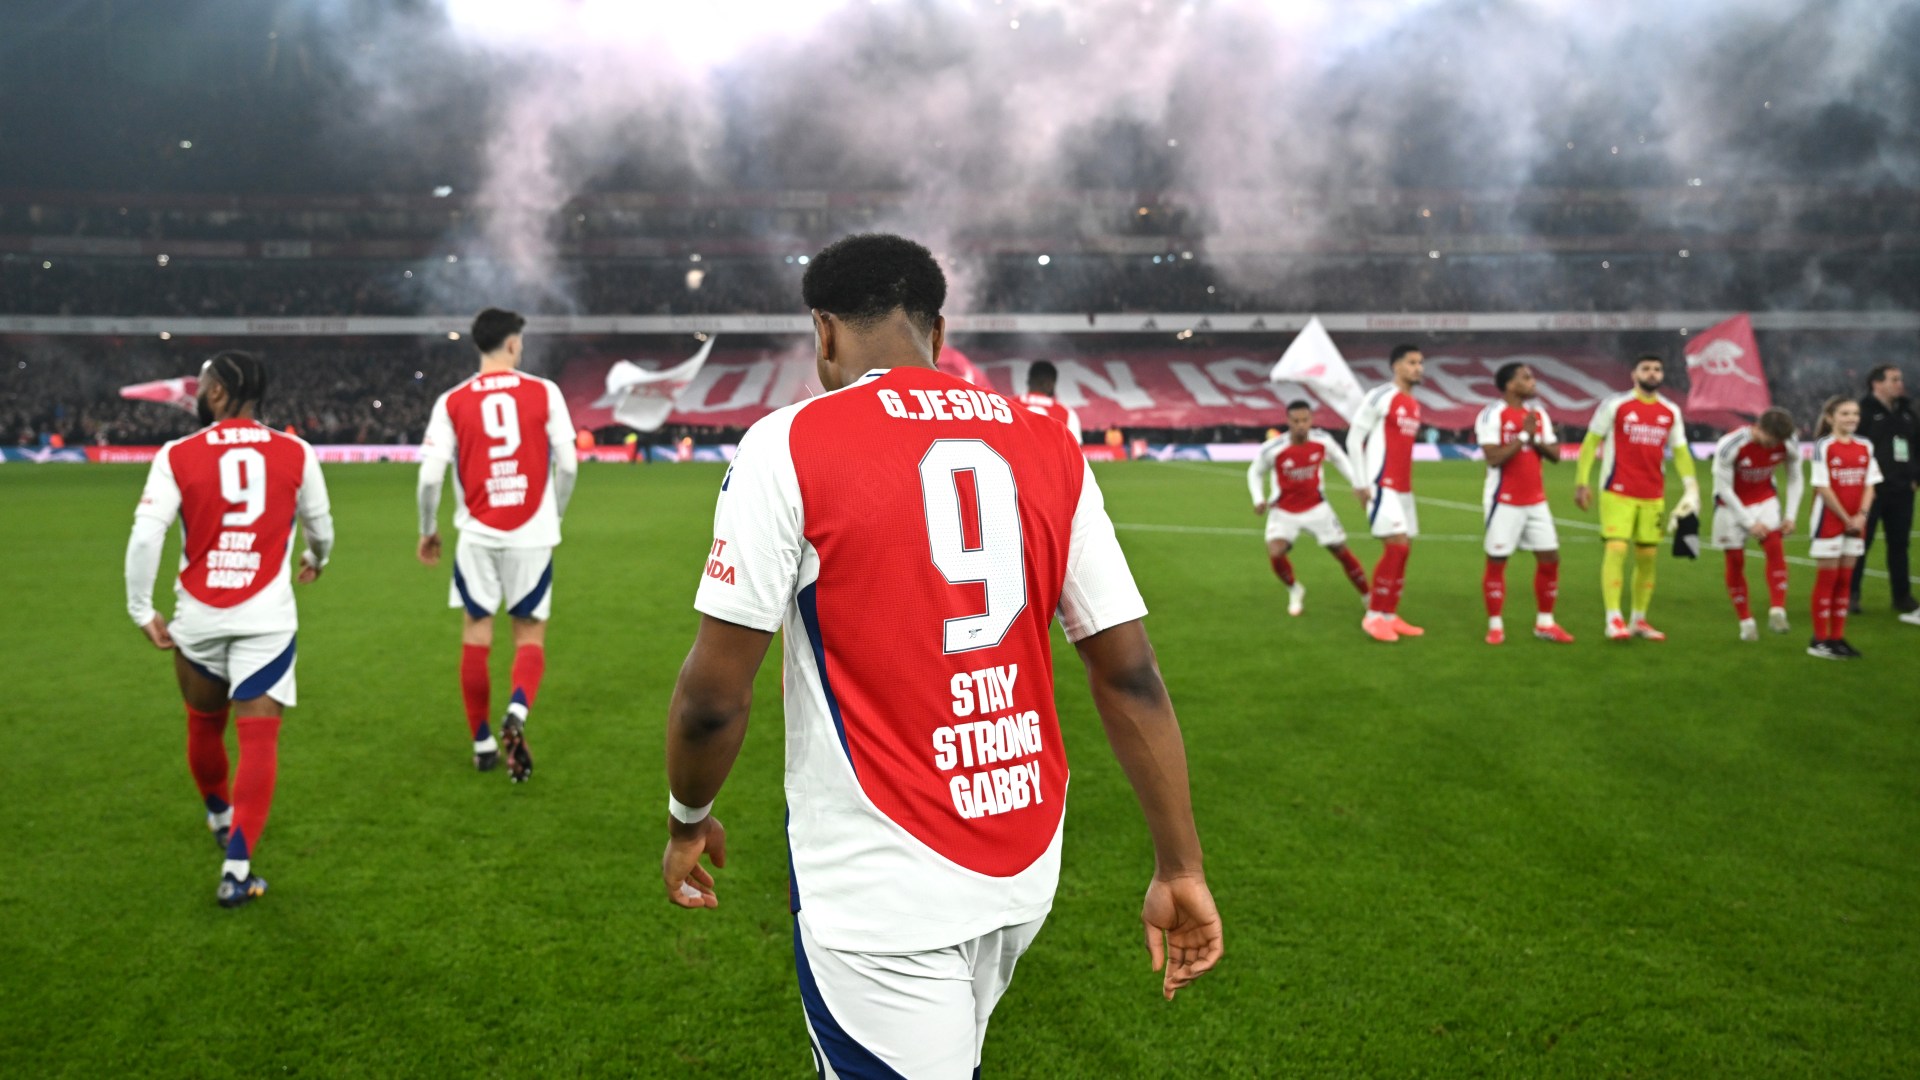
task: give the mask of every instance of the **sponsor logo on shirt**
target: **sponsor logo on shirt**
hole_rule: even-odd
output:
[[[728,541],[716,538],[710,550],[710,557],[705,570],[706,576],[723,584],[730,585],[736,584],[735,568],[721,561],[722,555]]]

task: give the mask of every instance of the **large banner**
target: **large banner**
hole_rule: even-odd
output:
[[[1059,368],[1056,397],[1077,410],[1086,429],[1281,426],[1287,401],[1302,398],[1315,406],[1317,424],[1345,427],[1339,415],[1302,386],[1267,382],[1276,354],[1230,347],[1081,350],[1074,354],[997,351],[985,346],[969,346],[970,361],[1004,394],[1024,389],[1026,367],[1044,356]],[[1600,398],[1629,386],[1628,368],[1616,358],[1591,350],[1468,343],[1433,348],[1426,353],[1425,383],[1415,391],[1428,425],[1453,431],[1471,428],[1479,411],[1498,396],[1492,376],[1506,362],[1526,362],[1537,374],[1542,403],[1557,422],[1584,426]],[[814,372],[812,342],[786,349],[719,349],[681,394],[669,424],[742,428],[777,408],[820,392]],[[605,357],[574,360],[559,377],[577,425],[596,427],[615,423],[610,410],[594,407],[615,360],[662,360],[668,357]],[[1367,388],[1388,380],[1386,345],[1344,346],[1352,370]]]

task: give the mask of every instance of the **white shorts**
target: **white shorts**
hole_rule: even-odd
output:
[[[1846,557],[1864,558],[1866,551],[1866,543],[1863,537],[1842,536],[1812,539],[1809,546],[1809,556],[1815,559],[1834,559]]]
[[[266,695],[286,708],[297,705],[295,669],[296,635],[292,630],[274,633],[195,639],[174,634],[175,644],[181,655],[206,678],[229,685],[229,700],[242,702]]]
[[[1283,540],[1291,545],[1302,531],[1312,534],[1323,548],[1345,544],[1347,536],[1331,505],[1323,501],[1310,509],[1298,514],[1278,509],[1270,509],[1267,516],[1265,541]]]
[[[887,1076],[963,1080],[975,1075],[990,1015],[1008,987],[1016,963],[1037,935],[1045,918],[1007,927],[944,949],[912,954],[876,954],[841,952],[820,947],[806,927],[804,909],[795,916],[794,944],[797,975],[818,1074],[826,1078]]]
[[[505,604],[511,616],[544,621],[549,618],[551,606],[552,547],[509,548],[469,542],[463,534],[456,546],[448,606],[465,609],[474,619],[490,618]]]
[[[1496,502],[1486,518],[1484,546],[1487,555],[1500,558],[1508,557],[1518,550],[1533,552],[1558,550],[1557,530],[1548,503],[1542,502],[1523,506]]]
[[[1720,550],[1742,549],[1755,538],[1716,500],[1710,536],[1711,547]],[[1761,502],[1745,507],[1749,514],[1755,518],[1770,532],[1780,529],[1782,520],[1781,505],[1777,497],[1771,497]]]
[[[1418,536],[1418,516],[1414,497],[1411,493],[1394,491],[1383,487],[1376,487],[1373,500],[1369,503],[1369,519],[1372,536],[1382,539],[1398,535],[1404,535],[1410,538]]]

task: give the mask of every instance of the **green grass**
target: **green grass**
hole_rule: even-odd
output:
[[[986,1048],[986,1072],[1003,1076],[1920,1076],[1920,709],[1914,696],[1920,633],[1879,611],[1849,630],[1867,661],[1826,665],[1802,656],[1809,569],[1795,567],[1794,635],[1739,644],[1716,564],[1662,560],[1654,618],[1673,638],[1663,646],[1599,642],[1598,544],[1568,528],[1562,616],[1580,643],[1481,645],[1478,544],[1478,512],[1427,504],[1403,609],[1430,634],[1388,649],[1360,638],[1357,599],[1323,553],[1299,552],[1309,614],[1287,619],[1235,466],[1122,464],[1099,470],[1116,521],[1214,531],[1123,530],[1187,735],[1199,821],[1227,931],[1223,966],[1173,1004],[1159,1001],[1135,922],[1150,850],[1130,793],[1104,745],[1071,650],[1059,649],[1059,701],[1075,776],[1059,902],[998,1012]],[[707,543],[717,466],[587,468],[559,559],[548,675],[533,729],[541,772],[524,788],[468,767],[446,576],[412,561],[412,469],[392,465],[330,469],[340,542],[333,569],[301,595],[301,704],[284,725],[279,792],[257,864],[274,892],[237,913],[213,905],[217,864],[183,760],[183,719],[168,667],[122,615],[121,556],[140,468],[0,468],[0,656],[10,677],[0,708],[0,814],[11,840],[0,878],[0,998],[12,1005],[0,1046],[0,1076],[481,1075],[799,1076],[811,1074],[790,954],[781,822],[779,696],[773,664],[761,672],[758,715],[719,808],[733,835],[717,913],[669,909],[656,876],[663,831],[662,722],[672,680],[696,625],[690,604]],[[1424,494],[1477,504],[1478,466],[1421,467]],[[1525,557],[1509,573],[1514,627],[1531,617]]]

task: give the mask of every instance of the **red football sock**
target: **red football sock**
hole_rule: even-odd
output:
[[[1816,582],[1810,601],[1813,639],[1817,641],[1829,640],[1832,636],[1830,632],[1833,582],[1838,575],[1837,569],[1822,567],[1817,570]]]
[[[1369,587],[1366,570],[1350,549],[1342,547],[1334,554],[1351,582],[1362,596],[1368,595]]]
[[[1295,584],[1295,575],[1287,554],[1270,555],[1270,564],[1275,574],[1284,584],[1291,586]]]
[[[1771,607],[1782,608],[1786,605],[1789,575],[1784,544],[1784,534],[1778,530],[1768,534],[1761,542],[1765,557],[1766,577]]]
[[[216,712],[203,712],[187,705],[187,754],[190,770],[208,811],[219,814],[229,808],[231,801],[229,786],[229,763],[224,738],[228,717],[227,709]]]
[[[281,723],[278,717],[238,717],[235,724],[239,749],[239,761],[234,783],[234,822],[227,857],[239,860],[250,859],[256,849],[271,807],[277,772],[277,739]]]
[[[1747,582],[1745,574],[1745,550],[1734,549],[1725,551],[1725,585],[1739,619],[1743,621],[1752,619]]]
[[[1483,575],[1483,594],[1488,617],[1498,617],[1502,616],[1505,594],[1505,560],[1487,559]]]
[[[1371,610],[1385,614],[1396,613],[1404,582],[1404,572],[1410,548],[1404,544],[1387,544],[1375,569],[1370,606]]]
[[[490,705],[490,675],[488,666],[489,646],[463,645],[460,675],[463,696],[471,737],[476,741],[489,737],[488,720]]]
[[[1830,609],[1829,613],[1830,637],[1834,639],[1843,638],[1851,600],[1851,566],[1834,569],[1830,590]]]
[[[544,671],[544,646],[537,644],[527,644],[519,647],[516,651],[512,667],[512,702],[528,709],[533,705]]]
[[[1554,612],[1558,592],[1559,562],[1537,562],[1534,578],[1534,590],[1538,614],[1551,616]]]

